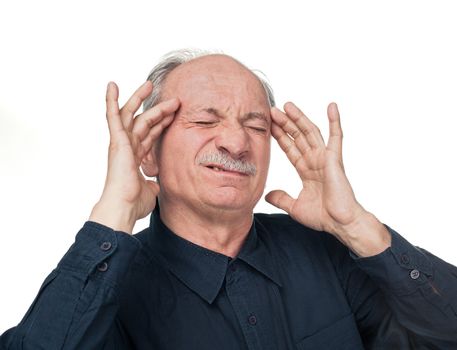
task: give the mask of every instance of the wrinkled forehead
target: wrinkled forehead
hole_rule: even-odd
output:
[[[172,71],[167,77],[162,88],[162,99],[177,97],[181,100],[183,106],[196,104],[201,105],[218,103],[223,107],[231,106],[238,109],[251,109],[260,110],[269,115],[269,107],[268,98],[264,89],[258,78],[249,70],[241,64],[228,56],[220,55],[209,55],[183,64]]]

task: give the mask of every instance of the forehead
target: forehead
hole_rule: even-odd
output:
[[[265,91],[259,80],[251,71],[235,60],[225,55],[211,55],[199,58],[183,64],[174,69],[167,77],[164,84],[162,92],[163,98],[179,97],[183,105],[196,104],[204,106],[208,104],[218,104],[240,108],[269,109],[268,99]]]

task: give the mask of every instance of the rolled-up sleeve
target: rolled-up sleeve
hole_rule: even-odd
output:
[[[118,307],[118,294],[119,286],[127,273],[141,245],[137,239],[123,232],[118,232],[100,224],[90,221],[85,223],[77,235],[75,241],[58,265],[44,281],[35,300],[18,326],[7,331],[0,338],[1,349],[101,349],[105,346],[107,336],[112,332]]]

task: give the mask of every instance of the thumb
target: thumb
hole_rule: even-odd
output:
[[[295,201],[289,194],[284,191],[280,190],[275,190],[270,192],[265,196],[265,200],[269,203],[283,210],[289,214],[291,213],[291,210]]]

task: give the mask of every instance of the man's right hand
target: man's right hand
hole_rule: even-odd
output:
[[[147,81],[135,92],[123,107],[119,110],[118,99],[119,91],[117,85],[111,81],[108,85],[106,96],[106,113],[110,135],[110,141],[108,157],[108,169],[104,189],[100,200],[94,207],[90,216],[89,220],[102,224],[118,231],[132,233],[135,222],[149,214],[155,207],[156,199],[160,189],[158,183],[150,180],[146,180],[141,171],[140,166],[143,160],[148,157],[155,157],[155,148],[162,132],[171,123],[180,104],[179,100],[175,98],[161,102],[150,109],[135,117],[135,114],[143,102],[152,93],[152,83]],[[158,174],[158,166],[155,170]]]

